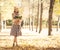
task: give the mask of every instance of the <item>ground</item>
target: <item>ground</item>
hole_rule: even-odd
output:
[[[47,36],[48,34],[48,30],[47,29],[43,29],[40,34],[38,32],[32,31],[30,29],[30,31],[27,29],[22,29],[22,36],[17,37],[18,46],[16,46],[12,47],[14,37],[12,36],[10,36],[10,30],[6,31],[8,30],[2,30],[4,31],[0,33],[0,50],[60,50],[60,33],[59,35],[60,31],[60,30],[58,31],[54,28],[52,32],[51,36]],[[1,35],[2,35],[2,36],[1,37]]]

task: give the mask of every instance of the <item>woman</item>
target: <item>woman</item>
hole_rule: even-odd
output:
[[[14,13],[12,14],[13,22],[11,30],[10,35],[14,36],[14,41],[13,46],[16,45],[17,45],[17,36],[21,36],[22,35],[21,30],[21,18],[23,18],[19,16],[19,11],[17,7],[14,8]]]

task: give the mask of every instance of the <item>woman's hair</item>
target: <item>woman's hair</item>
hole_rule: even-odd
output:
[[[19,11],[18,7],[14,7],[14,12],[19,13]]]

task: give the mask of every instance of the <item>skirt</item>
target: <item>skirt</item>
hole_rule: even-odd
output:
[[[11,30],[10,35],[14,36],[18,37],[16,36],[21,36],[22,34],[20,25],[14,25],[13,23]]]

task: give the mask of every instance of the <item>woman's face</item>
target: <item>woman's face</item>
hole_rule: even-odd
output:
[[[16,7],[13,9],[15,10],[13,11],[18,13],[19,11],[17,7]]]

